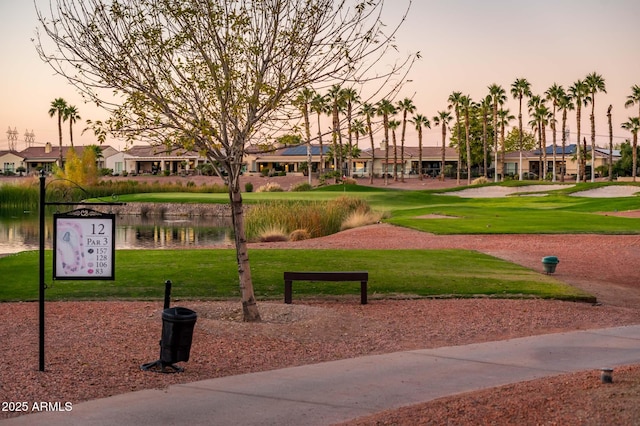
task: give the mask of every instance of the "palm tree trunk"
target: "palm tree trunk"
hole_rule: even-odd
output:
[[[324,170],[324,165],[323,144],[322,138],[321,123],[321,114],[322,113],[318,112],[317,117],[318,131],[318,135],[320,150],[320,156],[319,173],[322,174]]]
[[[609,154],[608,175],[609,181],[613,181],[613,157],[612,153],[613,149],[613,139],[612,120],[612,116],[611,112],[612,108],[612,105],[610,105],[607,112],[609,132]]]
[[[519,165],[518,169],[519,175],[519,180],[522,181],[523,177],[522,165],[523,165],[522,151],[523,137],[522,112],[522,96],[519,96],[519,112],[518,116],[519,124]]]
[[[446,132],[446,124],[443,119],[442,126],[442,133],[441,162],[441,170],[440,177],[441,175],[441,180],[444,181],[445,177],[445,168],[446,160],[445,156]]]
[[[636,182],[637,166],[637,131],[633,133],[633,139],[632,160],[632,178],[633,182]]]
[[[58,121],[59,141],[59,165],[62,170],[63,167],[63,157],[62,136],[62,112],[58,110]]]
[[[577,163],[576,182],[578,184],[581,180],[581,149],[580,145],[581,143],[580,139],[581,133],[581,124],[580,126],[581,119],[581,99],[577,99],[576,104],[577,129],[577,137],[576,142],[577,158],[576,165]]]
[[[371,151],[371,164],[369,172],[370,180],[370,184],[373,184],[374,174],[373,167],[374,169],[375,159],[375,150],[373,134],[372,129],[371,119],[368,115],[367,118],[367,124],[368,132],[370,137]]]
[[[465,138],[467,158],[467,184],[470,185],[471,183],[471,156],[470,137],[469,132],[470,134],[470,128],[469,117],[468,112],[465,116]]]

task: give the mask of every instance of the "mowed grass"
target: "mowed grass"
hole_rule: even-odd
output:
[[[516,297],[529,296],[570,300],[594,301],[592,297],[547,275],[477,252],[461,250],[314,250],[258,249],[250,251],[251,268],[256,297],[260,300],[283,299],[283,271],[365,270],[369,272],[369,297],[430,297],[441,296],[472,297],[477,296]],[[173,297],[177,299],[239,299],[238,278],[234,249],[213,249],[209,250],[120,250],[116,252],[116,276],[114,281],[68,280],[51,280],[51,251],[46,252],[47,300],[159,299],[163,297],[165,280],[171,280],[173,284]],[[31,251],[0,258],[0,270],[12,272],[12,278],[3,281],[0,287],[0,301],[38,300],[38,252]],[[329,297],[351,295],[358,299],[359,283],[331,282],[295,282],[294,297]]]
[[[398,191],[354,185],[336,185],[305,192],[243,193],[243,199],[248,205],[270,200],[321,201],[332,200],[342,196],[362,198],[375,210],[390,213],[387,222],[402,226],[438,234],[538,234],[543,233],[564,234],[579,233],[640,234],[640,218],[626,218],[606,214],[640,209],[640,197],[594,198],[571,196],[577,192],[607,185],[603,183],[582,183],[577,185],[567,185],[566,189],[538,192],[537,196],[524,195],[493,198],[462,198],[451,194],[466,187],[446,190],[416,191]],[[121,201],[227,203],[229,198],[224,194],[159,193],[155,194],[136,194],[119,197]],[[430,215],[448,216],[457,220],[429,218]],[[503,186],[527,186],[520,183],[510,183]],[[636,184],[623,183],[629,185],[640,186]]]
[[[640,219],[617,217],[606,213],[640,209],[639,197],[601,198],[574,197],[571,193],[604,185],[583,183],[552,191],[542,196],[520,196],[467,199],[448,194],[453,190],[425,191],[396,191],[353,185],[337,185],[306,192],[245,193],[243,197],[247,205],[267,201],[325,201],[344,196],[363,198],[374,210],[387,212],[390,223],[437,234],[593,233],[612,234],[640,234]],[[473,251],[447,250],[250,250],[251,269],[256,296],[260,299],[279,299],[283,293],[282,272],[289,270],[318,271],[341,270],[367,270],[370,274],[369,294],[373,296],[432,297],[446,295],[469,297],[480,295],[500,297],[529,296],[573,300],[594,300],[590,295],[562,283],[549,276]],[[156,299],[162,297],[165,279],[174,281],[174,296],[181,298],[226,299],[239,297],[237,268],[234,250],[142,250],[138,251],[116,250],[116,279],[112,281],[51,281],[51,269],[47,270],[47,298],[52,300],[119,299]],[[0,259],[0,274],[5,278],[0,285],[0,301],[33,300],[38,298],[37,252],[26,252]],[[119,201],[138,202],[228,203],[228,195],[219,193],[153,193],[121,196]],[[294,283],[294,297],[335,296],[358,293],[358,283],[302,283]],[[47,252],[47,269],[51,266],[51,253]],[[436,215],[453,219],[435,219]]]

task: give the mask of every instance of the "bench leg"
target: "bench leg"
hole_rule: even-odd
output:
[[[292,302],[292,281],[288,280],[285,280],[284,285],[285,286],[284,293],[284,303],[287,304],[291,304]]]
[[[367,305],[367,281],[362,281],[361,284],[361,304],[365,305],[366,303]]]

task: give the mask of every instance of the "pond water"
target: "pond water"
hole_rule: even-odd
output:
[[[138,216],[116,216],[115,249],[153,249],[194,248],[223,245],[233,242],[231,218],[202,217],[153,217],[149,218]],[[0,209],[0,255],[39,249],[39,221],[37,209],[33,211],[18,209],[8,210]],[[53,227],[53,213],[47,213],[45,222],[46,248],[50,249],[52,245]]]

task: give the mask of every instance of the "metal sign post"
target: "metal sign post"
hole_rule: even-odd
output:
[[[54,214],[53,269],[53,279],[84,280],[91,279],[114,280],[115,252],[115,215],[102,213],[94,210],[83,208],[60,214]],[[45,291],[46,287],[45,278],[45,206],[49,205],[86,206],[99,206],[122,205],[124,203],[112,203],[108,202],[98,203],[46,202],[45,172],[41,170],[40,179],[39,219],[39,371],[45,371]]]

